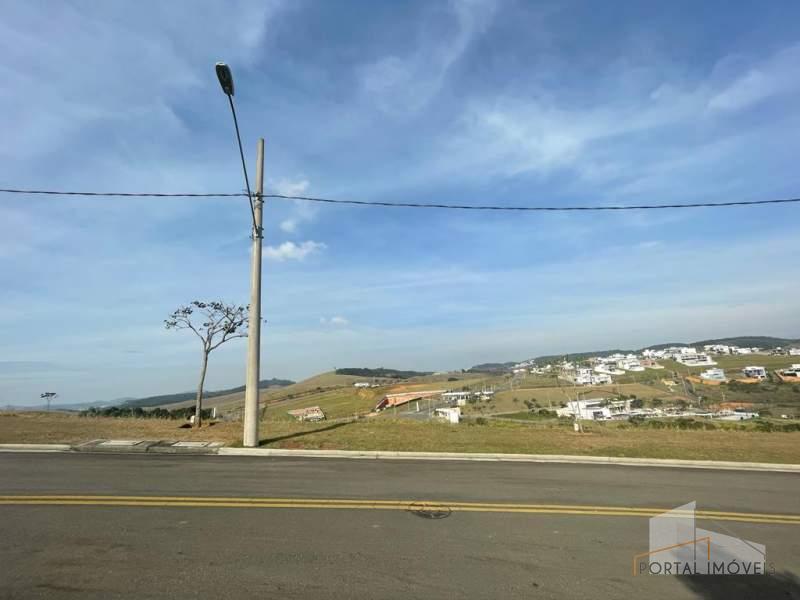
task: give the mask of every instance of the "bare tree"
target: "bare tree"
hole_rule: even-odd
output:
[[[206,374],[209,354],[224,343],[235,338],[247,337],[247,308],[243,306],[229,305],[219,301],[203,302],[195,300],[184,306],[179,307],[164,321],[166,329],[186,329],[191,331],[201,340],[203,349],[202,364],[196,399],[195,414],[195,425],[200,428],[204,382]]]

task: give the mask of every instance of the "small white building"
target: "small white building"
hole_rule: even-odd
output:
[[[759,366],[747,366],[742,369],[743,376],[750,378],[762,380],[767,378],[767,372],[765,367]]]
[[[460,421],[461,412],[459,407],[447,407],[445,408],[436,408],[434,411],[434,416],[441,419],[446,421],[452,424],[458,424]]]
[[[800,347],[793,347],[788,349],[788,354],[791,356],[800,356]]]
[[[353,384],[355,388],[369,388],[371,384],[368,382],[356,382]]]

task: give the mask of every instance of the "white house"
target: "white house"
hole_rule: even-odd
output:
[[[707,352],[717,354],[731,354],[733,347],[727,345],[719,344],[712,344],[710,345],[704,345],[703,349]]]
[[[609,375],[624,375],[624,371],[608,365],[604,363],[594,366],[594,371],[597,373]]]
[[[766,379],[767,375],[766,367],[756,366],[747,366],[742,369],[742,372],[745,377],[759,379]]]
[[[700,374],[700,378],[705,380],[714,381],[727,381],[724,370],[717,368],[708,369]]]
[[[636,357],[632,355],[630,355],[616,362],[617,366],[620,369],[635,372],[644,371],[644,368]]]
[[[791,356],[800,356],[800,347],[793,347],[788,349],[788,354]]]
[[[592,369],[580,367],[575,370],[574,383],[578,385],[591,385],[592,381]]]
[[[604,399],[592,399],[586,400],[569,401],[566,407],[557,410],[557,415],[561,417],[571,417],[583,420],[602,420],[618,418],[624,418],[630,410],[630,400],[618,401],[608,401]]]
[[[701,353],[688,353],[673,357],[677,362],[686,366],[713,366],[717,364],[709,355]]]
[[[368,382],[356,382],[352,385],[357,388],[369,388],[371,384]]]
[[[784,377],[791,377],[800,378],[800,364],[792,364],[791,367],[780,372]]]
[[[607,373],[595,373],[591,375],[591,384],[594,385],[612,384],[613,382],[612,377]]]

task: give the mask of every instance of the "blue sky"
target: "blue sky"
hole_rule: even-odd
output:
[[[0,187],[179,192],[239,191],[243,186],[228,108],[214,75],[213,62],[223,59],[234,68],[238,112],[252,172],[257,137],[265,137],[268,191],[367,200],[547,205],[748,200],[800,196],[800,34],[800,5],[794,2],[746,3],[712,2],[628,3],[528,2],[292,2],[3,2],[0,29]],[[742,334],[800,336],[797,206],[613,213],[494,214],[312,205],[275,200],[266,209],[262,375],[298,378],[335,367],[368,365],[439,370],[544,354]],[[4,196],[0,199],[0,405],[35,403],[41,391],[57,391],[66,403],[187,390],[195,386],[200,356],[196,339],[162,329],[163,320],[177,305],[198,297],[247,303],[249,266],[248,211],[245,199],[123,199]],[[243,383],[245,342],[232,342],[213,355],[207,384],[211,390]]]

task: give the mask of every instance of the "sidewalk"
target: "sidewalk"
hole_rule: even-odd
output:
[[[94,440],[72,446],[65,444],[0,444],[0,452],[38,452],[122,453],[141,454],[175,454],[261,457],[359,459],[461,461],[584,464],[726,470],[777,472],[800,474],[800,465],[793,464],[640,458],[567,455],[548,455],[480,453],[372,451],[320,450],[227,447],[221,442],[158,440]]]

